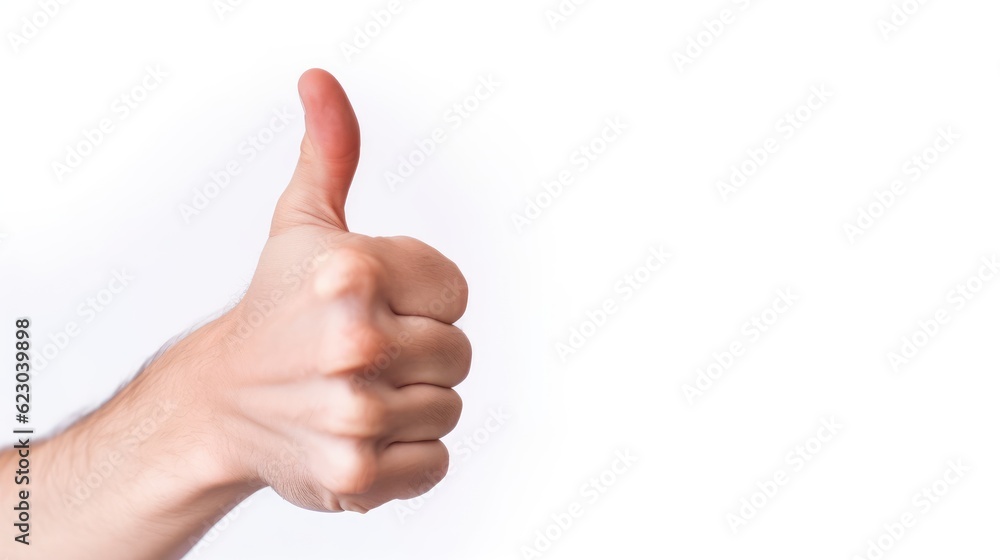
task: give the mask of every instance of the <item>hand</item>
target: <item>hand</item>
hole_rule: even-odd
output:
[[[310,70],[301,77],[299,89],[305,111],[306,133],[292,180],[277,204],[269,237],[246,295],[232,311],[196,335],[211,337],[216,349],[212,371],[199,375],[198,390],[219,432],[220,461],[226,471],[251,484],[270,485],[289,502],[312,510],[365,512],[392,499],[418,496],[440,481],[448,467],[448,451],[439,439],[455,428],[463,404],[453,387],[464,380],[471,365],[471,346],[465,334],[452,325],[465,312],[468,287],[457,266],[428,245],[408,237],[374,238],[349,232],[343,207],[360,157],[360,135],[357,119],[342,86],[326,71]]]
[[[304,74],[299,84],[307,127],[298,166],[275,211],[270,234],[247,294],[235,308],[169,348],[105,404],[51,439],[32,442],[31,496],[32,546],[16,550],[15,558],[159,559],[183,557],[218,520],[249,495],[267,485],[294,504],[314,510],[365,512],[392,499],[418,496],[440,481],[448,467],[448,452],[439,439],[455,427],[463,404],[453,388],[469,374],[472,347],[463,333],[451,324],[465,312],[468,287],[457,266],[429,246],[409,238],[372,238],[348,232],[343,206],[359,159],[360,135],[357,121],[343,88],[327,72],[312,70]],[[11,479],[0,485],[0,503],[18,503],[24,490]],[[14,450],[0,451],[0,470],[10,473],[23,458]],[[9,540],[0,555],[11,552]]]

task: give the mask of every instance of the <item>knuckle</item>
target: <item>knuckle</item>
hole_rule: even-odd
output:
[[[323,337],[324,342],[322,348],[322,366],[325,371],[335,374],[362,373],[380,361],[379,357],[389,342],[389,338],[382,329],[378,327],[370,317],[363,316],[347,317],[340,316],[336,318]]]
[[[392,237],[383,238],[388,242],[394,244],[401,249],[408,252],[416,254],[425,254],[428,252],[436,252],[431,246],[415,238],[408,236],[390,236]]]
[[[383,330],[379,328],[371,321],[363,320],[349,326],[343,334],[344,350],[346,354],[352,357],[360,368],[374,363],[382,352],[384,347],[388,344],[389,338]]]
[[[345,408],[343,413],[344,435],[361,438],[374,438],[382,435],[386,430],[388,424],[389,414],[388,405],[381,399],[367,393],[363,392],[356,395]]]
[[[361,495],[369,491],[375,483],[377,476],[377,462],[373,453],[359,449],[343,457],[340,466],[334,470],[324,485],[330,491],[340,496]]]
[[[369,298],[373,296],[382,273],[382,268],[378,259],[361,248],[350,246],[343,246],[332,250],[328,262],[317,276],[315,282],[316,292],[322,296],[331,299],[354,298]]]
[[[360,445],[380,438],[387,432],[391,418],[389,406],[381,397],[366,388],[358,389],[348,379],[341,379],[336,381],[331,390],[321,390],[317,394],[317,404],[304,411],[300,417],[303,423],[323,434],[336,437],[349,442],[353,445]]]

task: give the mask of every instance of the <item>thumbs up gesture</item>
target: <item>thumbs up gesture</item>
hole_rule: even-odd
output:
[[[367,511],[390,500],[418,496],[440,481],[448,467],[448,450],[439,440],[456,426],[463,404],[454,389],[469,373],[472,348],[466,336],[452,324],[464,314],[468,295],[467,283],[455,264],[421,241],[405,237],[375,238],[349,232],[344,207],[360,156],[360,134],[357,118],[341,85],[329,73],[313,69],[301,76],[299,90],[305,111],[306,130],[297,167],[275,210],[269,237],[245,297],[234,309],[207,327],[214,341],[212,372],[202,376],[200,392],[212,395],[213,425],[224,437],[218,447],[226,471],[251,484],[273,487],[285,499],[304,508],[323,511]]]

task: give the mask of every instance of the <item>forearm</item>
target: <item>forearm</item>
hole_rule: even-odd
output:
[[[152,559],[180,557],[222,516],[260,486],[238,480],[227,472],[218,456],[221,443],[202,428],[212,417],[191,387],[183,387],[191,372],[175,370],[194,366],[178,356],[190,350],[182,347],[167,352],[106,405],[52,439],[32,445],[30,483],[27,487],[13,485],[17,459],[16,452],[3,454],[2,504],[14,504],[17,490],[30,488],[31,522],[30,546],[23,546],[9,538],[1,549],[13,551],[13,558]]]

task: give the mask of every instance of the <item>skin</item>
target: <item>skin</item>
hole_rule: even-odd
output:
[[[276,208],[267,242],[246,295],[237,306],[168,349],[102,407],[50,440],[31,443],[31,546],[23,546],[5,537],[0,552],[15,558],[157,559],[182,557],[213,524],[252,493],[269,486],[291,503],[312,510],[365,512],[391,500],[419,496],[442,479],[448,468],[448,452],[440,439],[457,425],[463,402],[453,388],[464,380],[471,366],[471,344],[454,323],[466,311],[468,284],[455,264],[422,242],[406,237],[374,238],[347,231],[344,206],[360,155],[360,133],[356,116],[342,87],[330,74],[314,68],[298,81],[307,124],[298,165]],[[13,477],[18,457],[11,451],[0,454],[0,505],[18,503]]]

